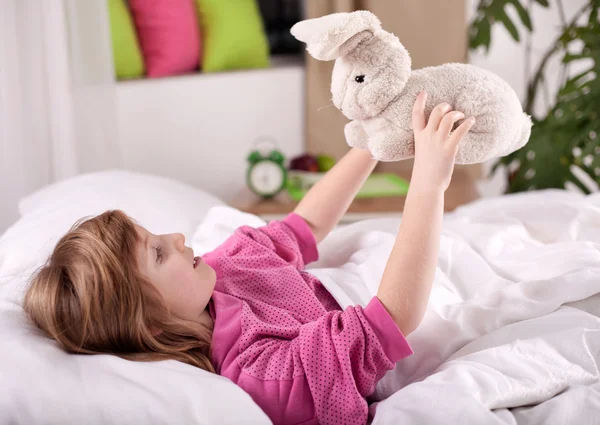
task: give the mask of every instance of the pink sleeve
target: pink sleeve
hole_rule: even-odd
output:
[[[246,226],[239,229],[240,232],[251,238],[260,245],[273,251],[280,257],[300,270],[304,269],[305,265],[318,259],[318,252],[315,238],[310,228],[303,218],[293,212],[284,219],[280,221],[272,221],[267,225],[256,229]]]
[[[290,213],[282,222],[293,231],[296,236],[298,244],[298,247],[304,258],[304,263],[308,264],[314,261],[318,260],[318,253],[316,240],[311,229],[305,220],[300,216],[294,213]]]
[[[390,360],[395,363],[400,360],[414,353],[413,352],[408,342],[392,318],[379,299],[375,295],[364,310],[364,314],[371,325],[375,334],[382,345],[384,351]]]
[[[368,415],[367,397],[375,390],[375,385],[396,362],[412,353],[410,346],[378,299],[374,297],[364,310],[359,306],[348,307],[345,311],[331,311],[315,321],[302,326],[297,337],[291,340],[274,338],[266,340],[258,335],[250,336],[240,347],[240,355],[237,360],[245,376],[237,382],[256,399],[260,405],[268,410],[273,401],[286,404],[290,413],[311,408],[321,424],[340,423],[366,423]],[[280,418],[284,422],[292,418]]]

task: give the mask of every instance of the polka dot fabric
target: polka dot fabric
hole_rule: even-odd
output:
[[[229,378],[243,388],[276,424],[365,424],[368,417],[368,406],[365,398],[374,391],[376,382],[401,359],[412,354],[410,346],[376,296],[365,309],[359,306],[349,307],[343,311],[320,282],[303,268],[318,257],[315,240],[310,228],[300,216],[292,214],[282,221],[274,221],[261,228],[242,227],[220,247],[202,258],[217,271],[217,283],[209,308],[215,321],[212,360],[220,374]]]

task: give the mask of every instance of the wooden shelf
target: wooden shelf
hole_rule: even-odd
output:
[[[267,200],[261,199],[245,188],[231,201],[229,205],[242,211],[260,216],[267,220],[282,217],[292,212],[298,203],[290,198],[288,194],[284,191],[274,198]],[[405,195],[400,197],[388,197],[355,199],[350,206],[343,221],[354,221],[367,218],[398,216],[403,210],[406,199]],[[474,201],[479,198],[474,180],[468,173],[460,170],[455,170],[451,184],[445,194],[445,211],[450,212],[460,206]]]

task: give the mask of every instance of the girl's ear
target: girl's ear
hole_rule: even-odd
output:
[[[162,329],[159,329],[154,327],[150,327],[149,329],[151,334],[153,337],[157,337],[159,335],[163,332]]]
[[[375,15],[368,11],[357,11],[350,13],[336,13],[317,18],[305,20],[297,23],[290,30],[291,34],[299,40],[306,43],[308,52],[316,59],[325,61],[334,60],[351,52],[360,42],[371,37],[376,30],[381,29],[381,23]]]

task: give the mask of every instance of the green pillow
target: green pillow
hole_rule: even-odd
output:
[[[259,8],[255,0],[195,0],[198,12],[202,35],[202,70],[206,72],[212,72],[237,69],[262,68],[269,66],[269,47]]]
[[[144,64],[135,29],[130,13],[126,4],[125,0],[108,0],[108,5],[110,20],[110,24],[115,71],[117,79],[133,78],[143,76],[145,72]]]

